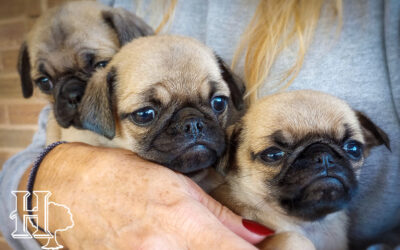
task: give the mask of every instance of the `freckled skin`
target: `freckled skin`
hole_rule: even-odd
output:
[[[48,154],[43,162],[35,183],[35,189],[42,190],[52,190],[52,201],[69,206],[76,222],[73,229],[60,233],[58,241],[69,249],[97,249],[101,246],[107,249],[149,249],[162,248],[183,249],[189,247],[196,249],[203,249],[207,248],[218,249],[255,249],[252,245],[241,238],[250,235],[245,228],[239,229],[247,234],[240,237],[225,227],[222,223],[235,221],[235,225],[241,226],[241,218],[217,206],[217,210],[225,213],[214,215],[206,206],[212,206],[219,205],[209,197],[189,179],[168,169],[142,159],[127,150],[95,147],[84,144],[70,143],[59,145]],[[50,228],[54,229],[66,222],[67,218],[59,215],[50,213]],[[85,165],[71,164],[71,159],[79,153]],[[60,182],[67,175],[73,182],[67,185]],[[21,183],[20,190],[24,190],[27,182]],[[220,221],[216,216],[222,216],[226,221]],[[151,182],[143,181],[143,176],[147,177]],[[252,235],[254,243],[260,241],[255,241],[256,236]],[[100,186],[97,180],[103,180]],[[53,163],[58,166],[54,170]]]

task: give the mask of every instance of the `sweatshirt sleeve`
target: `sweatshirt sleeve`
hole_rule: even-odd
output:
[[[46,139],[46,127],[48,115],[50,111],[50,106],[46,106],[40,113],[38,123],[39,127],[33,138],[32,143],[24,150],[13,156],[5,162],[0,173],[0,230],[3,236],[7,241],[10,246],[14,249],[42,249],[35,239],[14,239],[11,235],[16,227],[16,222],[19,229],[23,224],[18,216],[15,221],[10,218],[10,214],[16,209],[15,198],[13,197],[11,192],[18,189],[20,179],[28,167],[33,163],[36,158],[45,147]]]

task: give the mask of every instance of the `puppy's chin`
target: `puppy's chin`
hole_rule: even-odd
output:
[[[300,192],[290,199],[282,199],[281,202],[282,205],[290,215],[295,216],[304,220],[311,221],[321,219],[327,215],[341,210],[348,204],[357,188],[357,186],[350,186],[338,178],[332,177],[322,177],[314,180],[309,184],[302,188]]]
[[[71,125],[80,126],[80,122],[77,104],[72,104],[65,100],[62,100],[58,99],[54,105],[54,111],[55,117],[60,126],[64,127],[62,128],[67,128],[71,126]]]
[[[171,169],[186,174],[193,174],[202,169],[207,168],[213,165],[216,161],[218,157],[216,152],[212,149],[204,145],[200,144],[196,144],[187,148],[183,150],[182,154],[178,155],[174,160],[166,165]]]
[[[161,145],[160,140],[155,140],[151,147],[151,150],[147,151],[139,152],[140,155],[159,164],[167,167],[173,170],[187,175],[191,174],[192,175],[197,172],[212,166],[217,162],[218,158],[222,155],[225,150],[225,140],[215,140],[215,138],[210,138],[210,140],[205,139],[195,140],[190,140],[179,143],[180,142],[175,143],[171,142]]]

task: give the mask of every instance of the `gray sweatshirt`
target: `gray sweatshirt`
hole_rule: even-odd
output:
[[[349,236],[354,246],[364,247],[371,244],[386,243],[400,244],[400,70],[400,1],[394,0],[381,1],[373,0],[344,0],[344,9],[343,26],[339,37],[329,25],[331,18],[323,13],[311,45],[306,55],[304,64],[299,75],[289,89],[312,89],[326,92],[344,99],[354,108],[363,112],[390,136],[392,152],[383,147],[373,149],[362,170],[360,189],[349,209],[351,221]],[[179,0],[169,33],[191,36],[200,40],[213,49],[226,61],[230,63],[242,32],[251,18],[259,0]],[[6,162],[0,175],[0,229],[11,245],[17,249],[40,249],[34,240],[16,240],[10,237],[15,225],[8,215],[16,208],[10,193],[17,188],[20,177],[45,144],[45,128],[47,109],[45,109],[39,119],[39,130],[33,140],[32,145]],[[280,56],[272,70],[268,83],[275,82],[296,56],[292,51],[286,50]],[[130,10],[135,10],[135,0],[101,0],[101,2],[118,7],[124,7]],[[268,94],[268,90],[265,86],[260,93],[261,96]],[[240,66],[236,73],[244,75]],[[150,21],[149,17],[145,16],[145,21]],[[146,5],[146,1],[140,1]]]

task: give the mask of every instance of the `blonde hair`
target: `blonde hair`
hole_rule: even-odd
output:
[[[160,33],[161,29],[162,31],[166,25],[170,22],[171,22],[172,18],[171,17],[173,16],[177,2],[177,0],[170,0],[170,3],[166,12],[157,28],[156,27],[155,32],[156,34]]]
[[[154,27],[155,33],[158,34],[162,31],[167,30],[169,26],[172,22],[178,0],[154,0],[147,4],[143,4],[143,0],[136,0],[135,2],[136,4],[135,13],[142,18],[147,17],[146,21],[147,21],[150,26]]]
[[[278,86],[269,86],[269,90],[283,89],[287,88],[293,81],[300,71],[307,49],[311,41],[319,19],[321,10],[324,0],[287,0],[283,1],[273,0],[261,0],[253,17],[243,34],[240,42],[233,59],[232,67],[235,68],[240,58],[244,55],[244,67],[245,79],[247,90],[245,97],[249,97],[249,104],[257,100],[257,90],[264,84],[275,61],[282,50],[297,41],[297,57],[295,62],[283,75],[279,82]],[[335,12],[341,21],[341,0],[337,0]]]
[[[298,74],[302,66],[307,49],[311,41],[319,19],[324,0],[260,0],[252,19],[243,33],[240,41],[233,58],[232,68],[236,68],[240,60],[244,59],[244,75],[247,91],[245,96],[248,100],[249,104],[257,100],[257,91],[266,81],[271,69],[279,55],[284,49],[296,42],[297,56],[295,62],[288,68],[279,81],[278,85],[267,86],[270,91],[282,90],[288,87],[293,81]],[[170,20],[174,13],[177,0],[170,0],[169,6],[156,30],[156,34],[160,32]],[[337,18],[339,25],[337,26],[340,31],[342,16],[342,0],[330,0],[326,2],[333,5],[332,12]]]

